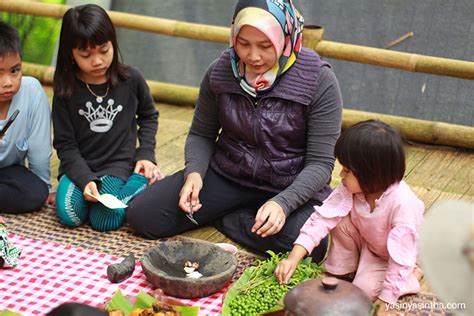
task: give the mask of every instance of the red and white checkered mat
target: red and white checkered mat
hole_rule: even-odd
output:
[[[67,247],[54,243],[29,239],[9,233],[9,240],[23,251],[18,266],[13,269],[0,269],[0,311],[5,309],[26,315],[44,315],[53,308],[65,302],[78,302],[96,306],[106,302],[120,289],[124,295],[137,295],[141,289],[149,294],[153,293],[153,286],[147,281],[138,262],[132,277],[118,284],[110,283],[107,278],[106,267],[112,263],[119,262],[121,259],[105,254],[97,253],[89,250]],[[228,287],[226,287],[220,291],[208,297],[199,299],[178,299],[187,305],[200,306],[199,315],[220,315],[223,296]]]

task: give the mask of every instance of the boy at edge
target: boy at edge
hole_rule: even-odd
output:
[[[4,127],[15,111],[19,110],[18,115],[5,134],[0,137],[0,213],[22,213],[39,210],[45,203],[54,204],[55,194],[50,183],[50,159],[52,151],[51,142],[51,117],[48,99],[40,83],[33,77],[22,77],[21,67],[22,63],[20,41],[17,30],[0,20],[0,130]],[[28,159],[28,168],[24,163]]]

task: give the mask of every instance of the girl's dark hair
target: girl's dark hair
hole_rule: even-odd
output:
[[[398,132],[387,124],[377,120],[369,120],[358,123],[347,129],[342,133],[335,146],[335,155],[341,164],[353,172],[356,177],[363,192],[367,194],[386,190],[391,185],[402,180],[405,172],[405,156],[402,138]]]
[[[8,24],[0,20],[0,57],[5,57],[5,56],[18,53],[21,58],[21,45],[18,32],[17,30]]]
[[[119,61],[120,52],[118,47],[115,29],[111,20],[106,11],[98,5],[92,4],[87,4],[68,9],[63,17],[60,35],[58,53],[53,85],[54,93],[60,97],[69,97],[73,94],[75,86],[75,76],[79,69],[75,63],[72,52],[73,48],[85,49],[106,43],[107,41],[111,41],[113,47],[114,53],[112,62],[107,72],[108,80],[113,87],[118,85],[119,80],[128,78],[128,67]]]

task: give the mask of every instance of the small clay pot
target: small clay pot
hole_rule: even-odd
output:
[[[372,302],[368,296],[360,289],[351,283],[331,277],[326,277],[322,279],[319,278],[306,281],[298,285],[288,292],[284,299],[285,311],[285,315],[292,316],[326,316],[330,315],[335,316],[341,315],[368,316],[372,308]]]

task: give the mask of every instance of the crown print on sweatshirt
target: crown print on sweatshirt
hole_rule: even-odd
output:
[[[86,102],[87,112],[82,109],[79,109],[79,115],[84,116],[90,124],[90,129],[95,132],[100,133],[104,133],[110,130],[113,125],[113,122],[117,114],[122,111],[123,107],[119,104],[115,109],[113,106],[115,102],[113,99],[109,98],[107,101],[107,107],[104,108],[101,103],[97,108],[94,109],[90,101]]]

